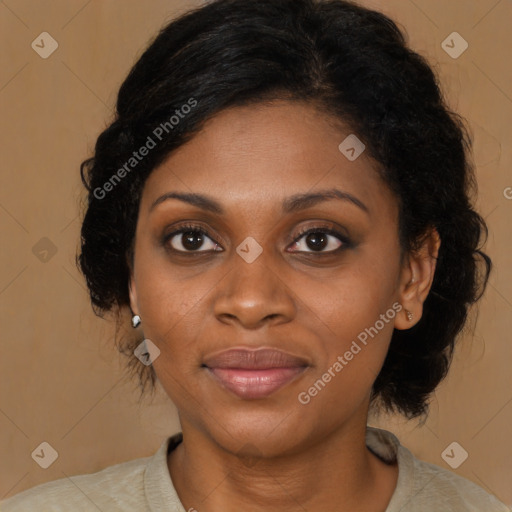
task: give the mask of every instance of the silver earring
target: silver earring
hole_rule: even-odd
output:
[[[141,319],[139,315],[134,315],[131,320],[133,328],[134,328],[138,327],[141,323]]]
[[[406,310],[407,320],[410,321],[411,321],[413,317],[413,313],[408,310]]]

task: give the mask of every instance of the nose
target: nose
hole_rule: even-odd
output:
[[[285,277],[269,264],[265,251],[253,262],[249,263],[235,253],[229,271],[217,288],[218,294],[215,298],[214,309],[215,318],[224,323],[237,323],[245,329],[258,329],[265,324],[276,325],[291,321],[294,317],[297,309],[292,290],[285,281]]]

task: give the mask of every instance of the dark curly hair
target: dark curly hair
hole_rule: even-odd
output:
[[[446,375],[451,361],[456,337],[465,325],[470,305],[483,295],[492,267],[491,259],[480,248],[481,237],[488,234],[484,219],[472,208],[471,197],[476,191],[473,163],[470,158],[471,139],[463,119],[447,107],[436,76],[424,57],[408,48],[404,36],[394,22],[383,14],[342,0],[218,0],[188,12],[164,27],[135,64],[119,90],[115,119],[97,138],[94,155],[81,164],[81,177],[89,193],[81,231],[81,251],[76,260],[86,279],[94,311],[100,316],[109,311],[127,311],[129,304],[128,282],[141,192],[148,175],[175,149],[193,137],[208,119],[227,107],[279,99],[305,101],[349,125],[366,146],[366,152],[380,164],[380,173],[399,203],[399,238],[403,253],[416,250],[433,226],[442,240],[431,290],[426,300],[422,317],[410,330],[394,330],[385,363],[372,388],[372,405],[413,418],[427,413],[429,396]],[[158,126],[167,126],[157,146],[129,170],[125,165]],[[128,338],[120,348],[131,356],[132,368],[137,368],[144,389],[147,382],[155,383],[154,370],[139,363],[132,354],[139,340]]]

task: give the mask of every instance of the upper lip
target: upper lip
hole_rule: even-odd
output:
[[[212,354],[206,357],[204,361],[204,365],[210,368],[221,368],[242,369],[259,370],[275,368],[305,367],[309,365],[307,360],[298,356],[277,349],[269,348],[247,349],[249,348],[233,348]]]

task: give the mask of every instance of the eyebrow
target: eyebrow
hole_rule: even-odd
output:
[[[282,213],[291,214],[312,207],[322,202],[334,199],[344,200],[350,202],[364,211],[369,215],[369,209],[361,200],[349,193],[338,189],[329,189],[306,193],[302,193],[296,194],[285,199],[282,204]],[[219,202],[209,196],[195,193],[191,193],[169,192],[164,194],[156,199],[150,207],[150,212],[160,204],[171,199],[176,199],[194,206],[206,211],[222,215],[226,213]]]

